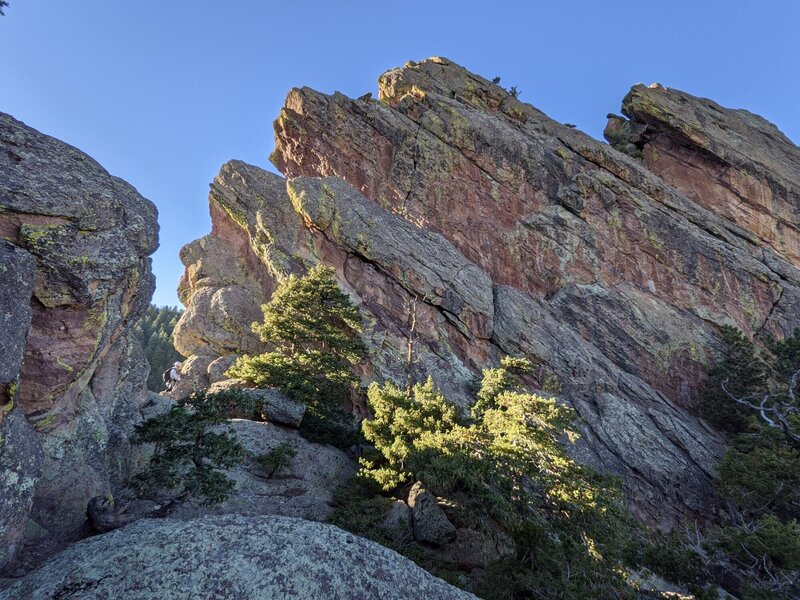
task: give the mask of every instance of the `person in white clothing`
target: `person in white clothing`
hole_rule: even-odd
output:
[[[180,371],[179,371],[181,364],[180,362],[175,362],[173,366],[164,373],[163,378],[166,385],[166,390],[171,391],[176,383],[180,381]]]

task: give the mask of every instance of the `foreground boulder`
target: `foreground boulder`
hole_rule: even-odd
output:
[[[0,112],[0,279],[0,318],[4,339],[0,362],[0,463],[5,474],[0,505],[0,567],[11,554],[8,544],[25,532],[24,544],[38,540],[65,541],[79,535],[85,520],[86,503],[94,496],[108,494],[130,474],[136,459],[128,441],[136,423],[140,421],[139,405],[146,399],[147,362],[131,330],[149,304],[154,286],[149,257],[159,244],[155,207],[127,183],[109,173],[87,155]],[[6,498],[12,497],[13,516],[9,522]]]
[[[229,515],[203,518],[185,522],[166,520],[143,520],[122,529],[77,543],[1,593],[7,598],[62,599],[126,598],[130,600],[160,598],[231,598],[266,599],[283,598],[332,599],[336,598],[397,600],[409,598],[465,599],[475,597],[434,577],[404,557],[377,544],[328,525],[287,517],[246,517]]]

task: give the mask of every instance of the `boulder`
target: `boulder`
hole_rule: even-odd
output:
[[[410,597],[446,599],[466,599],[475,597],[429,574],[411,561],[384,547],[331,526],[295,518],[274,516],[260,517],[226,515],[205,517],[184,522],[169,520],[142,520],[121,529],[80,542],[50,560],[42,567],[6,589],[4,597],[37,600],[56,598],[64,599],[125,598],[130,600],[158,598],[246,598],[250,599],[301,598],[404,599]]]
[[[495,562],[515,555],[515,544],[510,535],[497,529],[482,529],[460,528],[456,532],[454,539],[437,548],[435,553],[438,558],[467,570],[485,568]]]
[[[228,379],[226,373],[240,355],[234,354],[221,356],[210,363],[207,370],[209,381],[212,384]]]
[[[355,474],[358,466],[342,452],[332,446],[311,443],[301,437],[297,431],[268,423],[234,419],[230,424],[230,429],[252,457],[235,469],[224,471],[225,475],[234,481],[236,487],[227,501],[215,506],[206,506],[190,500],[178,506],[168,515],[172,518],[188,519],[207,514],[281,515],[323,520],[333,511],[330,504],[334,490]],[[254,458],[267,454],[281,444],[290,444],[297,450],[288,467],[274,474],[266,471]]]
[[[209,387],[208,392],[213,393],[231,389],[241,390],[260,412],[263,418],[270,422],[295,427],[299,427],[307,407],[303,404],[289,399],[280,390],[269,388],[248,388],[243,380],[229,379],[214,383]]]
[[[405,543],[413,539],[413,528],[411,511],[408,505],[402,500],[395,500],[390,506],[381,524],[381,528],[396,541],[400,543]]]
[[[411,510],[414,538],[418,541],[437,545],[452,541],[456,538],[456,528],[448,519],[441,507],[439,507],[436,496],[422,486],[421,482],[416,482],[409,491],[408,504]]]

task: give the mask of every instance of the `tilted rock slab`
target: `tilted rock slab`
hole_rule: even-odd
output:
[[[30,317],[5,324],[4,334],[10,342],[21,332],[24,353],[14,404],[34,430],[36,439],[15,440],[14,449],[43,447],[44,455],[31,513],[40,536],[68,538],[83,526],[86,504],[92,496],[108,493],[113,485],[126,477],[135,458],[127,441],[134,425],[141,420],[139,405],[146,397],[147,362],[131,331],[150,301],[154,285],[149,256],[157,246],[156,208],[130,185],[108,173],[87,155],[60,141],[40,133],[5,114],[0,114],[0,238],[30,256],[33,267],[27,287],[2,274],[2,293],[21,293],[17,306],[28,311]],[[9,383],[4,364],[2,384]],[[25,529],[25,523],[16,523],[14,530]],[[7,347],[16,352],[17,341]],[[20,422],[15,430],[21,435]]]
[[[292,400],[279,390],[272,388],[257,388],[247,387],[246,382],[235,379],[228,379],[213,383],[208,389],[208,393],[215,393],[227,390],[240,390],[268,422],[298,428],[301,423],[306,410],[306,405]],[[241,418],[252,418],[248,415]]]
[[[710,99],[700,98],[655,84],[650,86],[638,84],[623,98],[622,111],[630,121],[611,115],[605,135],[612,141],[622,133],[641,154],[646,166],[693,200],[739,226],[742,233],[767,252],[772,251],[786,257],[796,265],[800,262],[800,150],[775,125],[749,111],[725,109]]]
[[[329,525],[294,518],[273,516],[251,517],[228,515],[202,518],[185,522],[166,520],[142,520],[122,529],[77,543],[0,594],[8,598],[61,599],[125,598],[131,600],[202,598],[240,598],[271,600],[277,598],[317,599],[389,600],[410,598],[466,599],[475,597],[429,574],[411,561],[384,547]]]

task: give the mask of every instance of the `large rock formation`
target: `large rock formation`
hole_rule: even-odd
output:
[[[3,284],[0,288],[0,321],[3,333],[3,351],[0,355],[0,568],[12,559],[18,550],[18,545],[23,536],[34,497],[35,485],[41,475],[43,456],[41,444],[15,400],[19,384],[19,374],[31,317],[29,302],[33,287],[35,260],[29,253],[4,240],[0,240],[0,269]]]
[[[125,598],[129,600],[159,598],[246,598],[254,600],[279,598],[352,599],[403,599],[407,598],[466,599],[475,597],[431,575],[404,557],[384,547],[331,526],[287,517],[247,517],[227,515],[182,522],[167,520],[142,520],[125,528],[75,544],[3,592],[7,598],[62,599]]]
[[[140,420],[139,405],[146,397],[147,364],[130,331],[150,301],[154,284],[148,256],[157,248],[156,208],[125,182],[108,174],[100,165],[75,148],[33,130],[8,115],[0,114],[0,270],[2,274],[0,309],[4,338],[0,369],[0,463],[3,467],[0,566],[10,558],[27,526],[28,535],[51,540],[67,540],[82,528],[87,501],[93,496],[107,493],[128,475],[133,458],[128,439],[134,425]],[[11,498],[13,517],[8,519],[7,498]],[[16,488],[7,496],[8,485]]]
[[[261,316],[252,309],[232,324],[223,297],[234,287],[240,306],[258,306],[285,275],[320,261],[335,267],[338,281],[362,308],[371,355],[363,376],[400,379],[409,313],[417,310],[418,379],[430,373],[452,400],[468,403],[467,384],[479,369],[496,363],[503,354],[525,355],[538,363],[541,382],[556,374],[565,400],[580,414],[584,438],[572,451],[584,462],[622,475],[633,508],[645,519],[667,528],[687,517],[706,517],[712,514],[711,484],[722,441],[696,414],[698,389],[719,345],[719,325],[734,324],[750,336],[784,335],[800,324],[800,273],[792,235],[797,222],[798,150],[774,127],[746,112],[728,110],[677,91],[636,87],[624,104],[633,121],[612,120],[610,136],[620,151],[554,121],[492,83],[444,59],[436,58],[387,72],[379,79],[379,98],[354,100],[307,89],[292,89],[275,124],[277,146],[271,158],[288,180],[234,160],[223,166],[210,191],[213,232],[181,252],[187,269],[180,291],[189,308],[176,334],[176,343],[205,374],[216,359],[246,351],[248,322]],[[701,135],[687,125],[716,113],[718,125]],[[714,204],[718,187],[731,199],[724,211]],[[211,310],[213,330],[194,315]]]

